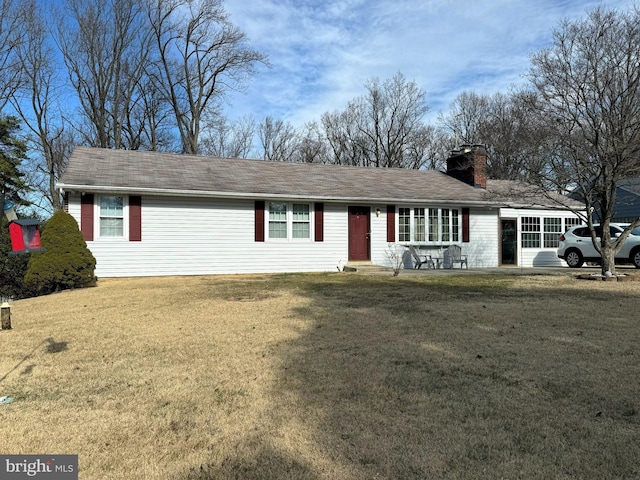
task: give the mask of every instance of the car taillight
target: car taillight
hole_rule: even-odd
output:
[[[559,241],[565,241],[565,237],[563,233],[559,238]]]

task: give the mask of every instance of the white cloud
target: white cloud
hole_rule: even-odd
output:
[[[585,12],[601,4],[615,8],[629,8],[634,0],[613,0],[602,2],[594,0],[404,0],[385,0],[262,0],[258,2],[227,0],[225,4],[233,22],[246,33],[251,45],[269,55],[271,68],[262,68],[250,81],[246,94],[233,96],[229,116],[250,114],[259,120],[268,115],[287,120],[296,125],[319,118],[323,112],[343,108],[349,100],[364,93],[364,83],[373,77],[389,78],[399,71],[425,89],[433,117],[440,110],[447,110],[450,103],[461,91],[468,90],[484,93],[506,92],[511,85],[522,81],[529,67],[529,55],[551,43],[553,29],[564,19],[584,16]]]

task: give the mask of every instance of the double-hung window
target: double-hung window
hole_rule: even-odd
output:
[[[559,238],[562,233],[572,226],[581,224],[581,220],[577,217],[569,217],[565,218],[557,217],[522,217],[521,222],[521,239],[523,248],[557,248],[559,244]]]
[[[562,232],[562,218],[544,218],[543,221],[544,227],[543,240],[543,244],[544,248],[557,248],[559,244],[559,238]]]
[[[398,226],[399,231],[398,234],[399,241],[404,242],[411,242],[411,209],[402,207],[398,209],[398,219],[399,217]]]
[[[311,211],[310,204],[291,203],[279,202],[270,202],[268,205],[268,229],[269,239],[311,239]]]
[[[297,239],[301,238],[306,239],[310,239],[310,208],[309,204],[292,204],[292,238]]]
[[[540,238],[541,227],[540,224],[540,217],[522,217],[522,248],[540,248],[541,243]]]
[[[287,239],[287,204],[283,203],[269,203],[269,239]]]
[[[425,208],[414,208],[414,241],[419,242],[423,242],[426,240],[425,231]]]
[[[100,196],[99,213],[99,220],[100,222],[99,229],[101,237],[124,237],[124,197],[120,196]]]

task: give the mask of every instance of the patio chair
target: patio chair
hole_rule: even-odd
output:
[[[468,269],[468,264],[467,255],[463,255],[461,252],[461,247],[458,245],[451,245],[445,250],[444,255],[444,268],[454,268],[455,264],[459,263],[461,269],[463,265]]]
[[[432,255],[420,254],[414,246],[408,246],[409,252],[410,250],[411,256],[415,259],[414,269],[420,269],[422,265],[426,264],[428,268],[435,268],[435,264],[431,256]]]

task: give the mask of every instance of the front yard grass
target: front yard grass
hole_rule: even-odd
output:
[[[11,311],[13,330],[0,332],[0,395],[14,396],[14,403],[0,406],[0,454],[78,453],[82,480],[125,479],[508,479],[619,479],[640,477],[640,348],[640,282],[586,282],[567,275],[549,276],[489,275],[407,276],[340,274],[319,274],[119,279],[100,280],[97,287],[13,302]]]

